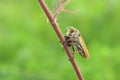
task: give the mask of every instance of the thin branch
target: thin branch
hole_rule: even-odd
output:
[[[45,3],[44,0],[38,0],[40,5],[41,5],[42,8],[50,22],[56,33],[63,46],[64,49],[71,62],[72,65],[77,75],[79,80],[83,80],[82,75],[80,72],[79,68],[77,66],[76,62],[74,60],[70,51],[66,45],[64,43],[65,40],[59,28],[59,27],[52,16]]]
[[[65,6],[67,6],[70,1],[73,1],[71,0],[65,0],[67,1],[63,0],[60,0],[60,1],[57,6],[57,9],[54,14],[53,16],[54,20],[56,17],[59,13],[59,12],[63,11]]]
[[[60,1],[57,6],[57,9],[56,10],[66,1],[64,0],[60,0]]]
[[[64,0],[60,0],[60,1],[57,6],[57,8],[54,13],[53,18],[55,19],[59,12],[61,11],[63,3],[66,1]]]
[[[66,10],[64,9],[60,12],[68,12],[69,14],[73,14],[77,12],[77,9],[76,11]]]

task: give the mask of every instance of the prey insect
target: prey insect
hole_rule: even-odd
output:
[[[88,50],[84,41],[80,33],[76,28],[72,27],[68,27],[67,32],[65,37],[64,35],[66,44],[68,47],[72,47],[73,51],[73,56],[74,58],[74,53],[77,52],[83,57],[86,59],[90,57],[89,56]],[[76,49],[76,50],[75,51],[75,49]]]

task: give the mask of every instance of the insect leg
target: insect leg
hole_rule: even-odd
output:
[[[67,45],[69,47],[73,45],[74,45],[74,39],[72,37],[68,36],[64,36],[65,40],[65,42]]]
[[[72,55],[74,60],[74,58],[75,48],[76,47],[72,46],[72,51],[73,49]]]

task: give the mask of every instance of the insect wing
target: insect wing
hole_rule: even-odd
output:
[[[84,41],[82,37],[80,35],[79,39],[80,45],[81,45],[83,49],[82,50],[78,49],[80,51],[81,57],[82,55],[85,59],[89,58],[89,55],[88,50]]]

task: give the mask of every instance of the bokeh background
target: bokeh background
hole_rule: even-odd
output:
[[[37,0],[0,0],[0,80],[77,80],[77,77],[68,58],[65,53],[55,33],[41,8]],[[60,13],[57,17],[57,22],[63,34],[65,35],[65,31],[67,26],[73,26],[79,30],[84,38],[90,54],[90,59],[86,60],[76,53],[75,55],[75,59],[78,65],[85,80],[120,80],[120,0],[73,0],[69,4],[65,9],[75,11],[75,14],[64,13]],[[53,13],[55,9],[55,4],[59,1],[51,0],[45,0],[45,1],[49,7],[49,10]]]

